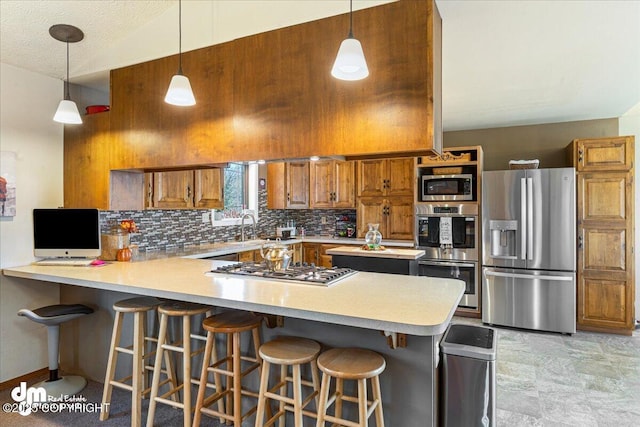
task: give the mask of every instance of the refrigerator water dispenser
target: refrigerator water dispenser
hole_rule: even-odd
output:
[[[518,229],[518,222],[514,220],[491,220],[489,225],[491,234],[491,257],[496,258],[515,259],[517,256],[516,238]]]

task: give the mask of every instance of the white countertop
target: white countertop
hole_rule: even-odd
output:
[[[424,250],[405,249],[393,248],[386,248],[383,250],[364,250],[359,246],[342,246],[334,248],[325,251],[329,255],[335,255],[358,256],[365,257],[384,258],[395,259],[416,260],[425,254]]]
[[[143,253],[142,259],[150,259],[159,258],[167,256],[178,256],[188,258],[205,258],[260,249],[262,245],[267,240],[261,239],[256,239],[243,242],[236,241],[197,245],[187,245],[182,248],[169,251],[155,251]],[[284,244],[291,245],[301,243],[314,243],[348,245],[361,245],[365,243],[365,239],[344,238],[340,238],[328,236],[307,236],[303,237],[296,237],[281,241]],[[402,240],[384,240],[385,246],[412,248],[414,244],[414,241]]]
[[[101,267],[79,267],[30,265],[4,269],[3,273],[8,276],[136,294],[154,296],[311,320],[423,336],[438,335],[444,332],[452,317],[464,290],[464,284],[461,280],[361,272],[346,278],[329,287],[325,287],[236,276],[206,275],[214,267],[225,262],[171,257],[139,262],[113,262]]]

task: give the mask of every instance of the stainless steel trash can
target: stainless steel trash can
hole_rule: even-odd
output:
[[[491,328],[471,325],[451,324],[440,343],[443,355],[441,377],[441,424],[445,426],[496,426],[496,394],[495,371],[497,338],[495,330]]]

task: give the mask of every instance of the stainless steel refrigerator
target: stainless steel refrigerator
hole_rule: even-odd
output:
[[[570,168],[489,171],[482,174],[482,229],[483,233],[482,304],[482,319],[484,323],[528,329],[569,333],[576,333],[576,225],[575,170]]]

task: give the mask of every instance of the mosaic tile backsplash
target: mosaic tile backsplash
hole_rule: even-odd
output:
[[[213,227],[210,222],[202,223],[202,214],[210,210],[195,209],[191,210],[169,210],[101,211],[100,216],[102,229],[107,230],[111,224],[127,219],[135,220],[140,232],[131,236],[131,244],[138,244],[141,251],[151,251],[180,248],[185,245],[191,245],[230,241],[239,239],[241,227],[237,226]],[[257,229],[258,236],[263,237],[275,235],[276,227],[293,220],[297,227],[304,227],[307,235],[333,236],[335,231],[335,217],[348,214],[355,215],[355,210],[272,210],[266,208],[266,190],[261,190],[259,194],[259,207]],[[326,224],[322,224],[322,217],[326,217]]]

